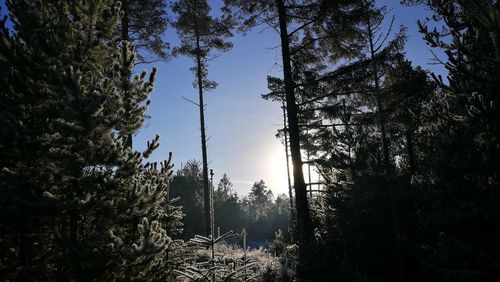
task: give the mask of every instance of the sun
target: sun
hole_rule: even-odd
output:
[[[269,186],[275,195],[284,193],[288,195],[288,184],[287,175],[286,162],[285,151],[283,147],[278,144],[278,146],[275,146],[269,156],[268,160],[268,164],[267,166],[269,170],[271,179],[269,179]]]

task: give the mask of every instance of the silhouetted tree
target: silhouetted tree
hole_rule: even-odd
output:
[[[307,197],[307,192],[302,170],[301,145],[301,135],[299,111],[296,94],[303,87],[297,74],[301,72],[300,67],[305,64],[315,63],[323,57],[314,52],[321,46],[325,48],[335,49],[339,54],[334,54],[330,59],[337,61],[345,55],[344,51],[351,49],[349,38],[355,35],[349,30],[355,30],[360,18],[365,10],[363,1],[344,1],[340,2],[324,1],[254,1],[226,0],[226,10],[236,7],[235,18],[240,21],[245,29],[260,23],[267,23],[278,32],[280,36],[283,65],[283,87],[285,95],[293,170],[296,208],[297,214],[297,239],[302,245],[301,266],[299,270],[299,277],[307,276],[308,269],[313,263],[306,259],[307,250],[311,247],[305,245],[312,242],[313,230]],[[303,57],[302,61],[293,59],[299,55]]]
[[[214,192],[214,198],[222,202],[226,200],[232,194],[230,193],[234,193],[233,189],[233,185],[226,173],[224,173],[223,176],[219,182],[217,186],[217,188]]]
[[[386,115],[389,122],[388,131],[391,137],[393,146],[393,158],[398,159],[398,166],[402,174],[406,174],[410,177],[414,176],[418,169],[422,149],[420,145],[423,135],[421,130],[425,125],[423,121],[424,110],[431,98],[436,86],[431,80],[427,73],[419,67],[413,67],[411,62],[405,59],[401,55],[391,67],[389,71],[386,73],[384,94],[387,111]]]
[[[500,2],[487,0],[469,1],[423,1],[406,1],[404,2],[423,3],[433,12],[439,28],[432,28],[423,22],[419,22],[420,30],[431,47],[445,52],[445,59],[444,65],[449,73],[447,81],[438,75],[432,75],[439,89],[425,108],[423,116],[423,137],[420,144],[426,149],[419,164],[419,172],[414,178],[416,183],[428,190],[429,197],[427,205],[423,206],[418,218],[425,227],[427,239],[421,243],[429,251],[421,253],[428,267],[426,271],[444,281],[451,281],[465,279],[480,281],[494,281],[499,275],[497,266],[499,260],[498,253],[492,250],[499,248],[499,232],[498,225],[500,214],[499,174],[500,158],[500,116],[497,107],[499,101],[498,90],[500,85],[499,26]]]
[[[302,242],[309,241],[312,235],[312,226],[307,198],[306,189],[302,168],[302,161],[300,145],[299,126],[295,93],[295,84],[292,71],[292,65],[290,56],[291,37],[301,31],[305,27],[302,26],[295,30],[289,32],[288,27],[293,19],[293,15],[297,15],[307,9],[316,9],[318,3],[309,3],[309,1],[298,1],[305,3],[286,2],[282,0],[270,1],[257,1],[225,0],[227,12],[234,10],[233,15],[241,24],[241,29],[246,30],[260,23],[267,23],[277,30],[280,36],[283,65],[284,84],[283,89],[284,89],[288,121],[288,130],[290,145],[290,150],[293,167],[293,173],[297,219],[296,225],[298,240]]]

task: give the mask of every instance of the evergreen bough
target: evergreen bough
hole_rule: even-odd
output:
[[[138,129],[142,124],[149,95],[153,88],[155,69],[147,79],[145,71],[132,80],[126,102],[121,89],[121,48],[113,33],[121,16],[119,2],[109,0],[71,1],[43,1],[18,0],[7,2],[13,27],[12,31],[7,29],[5,20],[0,22],[0,118],[0,187],[2,194],[0,205],[0,280],[70,280],[74,281],[165,280],[171,271],[170,263],[176,244],[171,237],[180,226],[181,213],[178,208],[172,206],[166,195],[172,167],[170,160],[159,163],[148,163],[144,161],[158,145],[158,137],[151,141],[142,154],[124,146],[122,136],[130,130]],[[124,106],[133,102],[133,118],[124,116]],[[133,58],[133,49],[130,45],[127,53]]]

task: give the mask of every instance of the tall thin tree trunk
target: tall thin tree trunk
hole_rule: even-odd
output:
[[[307,199],[307,192],[303,174],[302,161],[300,147],[300,133],[298,123],[298,113],[294,91],[295,86],[292,75],[289,40],[286,21],[287,17],[283,0],[276,0],[278,10],[280,29],[281,46],[283,61],[283,66],[286,102],[290,143],[290,148],[293,167],[293,173],[295,194],[297,217],[297,231],[298,239],[302,242],[309,240],[312,235],[312,224],[310,214],[309,205]]]
[[[309,190],[309,194],[311,199],[313,198],[313,188],[311,182],[312,184],[311,173],[310,154],[310,150],[309,145],[310,147],[309,140],[307,140],[308,144],[308,147],[306,152],[307,156],[307,163],[308,179],[308,183],[306,184],[306,188],[308,185]],[[309,136],[309,130],[307,122],[306,125],[306,136]]]
[[[304,179],[300,143],[300,131],[298,123],[298,108],[296,103],[295,90],[295,85],[292,74],[290,51],[290,45],[287,27],[287,16],[283,0],[276,0],[278,11],[280,30],[281,47],[282,53],[285,93],[290,143],[291,159],[292,159],[295,196],[296,219],[295,234],[299,244],[299,265],[297,269],[297,279],[306,279],[311,276],[313,267],[312,252],[311,246],[313,234],[312,223],[307,196],[307,188]]]
[[[200,127],[201,134],[202,156],[202,173],[203,181],[204,201],[205,223],[205,232],[208,237],[211,233],[211,227],[210,204],[210,191],[208,173],[207,149],[206,142],[204,111],[203,88],[202,66],[201,55],[200,38],[198,28],[195,22],[196,45],[197,51],[197,73],[199,96]]]
[[[295,237],[294,232],[296,222],[295,211],[294,201],[292,189],[292,185],[290,177],[289,151],[288,140],[288,132],[286,112],[286,104],[284,98],[283,100],[282,109],[283,109],[283,113],[284,135],[285,150],[286,162],[286,166],[288,186],[289,197],[290,217],[290,222],[289,224],[291,229],[291,241],[293,242]]]
[[[351,174],[351,177],[354,177],[354,171],[352,163],[352,146],[351,137],[352,137],[349,122],[350,124],[350,119],[348,118],[347,109],[345,102],[345,99],[342,99],[343,109],[344,115],[343,119],[344,119],[346,136],[347,136],[348,140],[348,160],[349,170]]]
[[[210,224],[211,248],[211,252],[212,266],[215,267],[215,228],[214,223],[215,219],[214,210],[214,200],[213,196],[214,196],[213,176],[214,174],[212,168],[210,171]],[[215,280],[216,271],[215,268],[212,274],[212,281],[216,281]]]
[[[298,111],[294,92],[295,86],[292,75],[289,40],[287,29],[287,16],[283,0],[276,0],[278,11],[280,30],[281,47],[282,53],[286,103],[290,144],[291,157],[292,161],[295,196],[296,218],[295,232],[299,245],[299,264],[297,270],[297,279],[306,279],[311,276],[312,268],[312,254],[311,246],[313,234],[312,228],[312,224],[307,196],[307,188],[304,179],[302,164],[303,165],[300,148],[300,132],[298,124]]]

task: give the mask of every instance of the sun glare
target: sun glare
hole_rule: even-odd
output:
[[[269,160],[268,168],[270,172],[271,179],[269,181],[269,186],[275,195],[283,193],[288,194],[287,173],[286,167],[285,154],[284,150],[281,146],[277,146],[270,155]]]
[[[288,185],[285,152],[283,147],[279,145],[273,151],[269,156],[269,161],[267,165],[267,169],[269,170],[269,178],[268,185],[276,196],[278,194],[284,193],[288,196]],[[314,190],[320,189],[317,184],[321,179],[314,166],[312,166],[309,168],[307,164],[303,164],[303,169],[304,181],[307,183],[313,183],[312,188]],[[293,176],[292,171],[293,167],[290,162],[290,175],[293,186]],[[307,190],[311,189],[311,185],[307,185]]]

